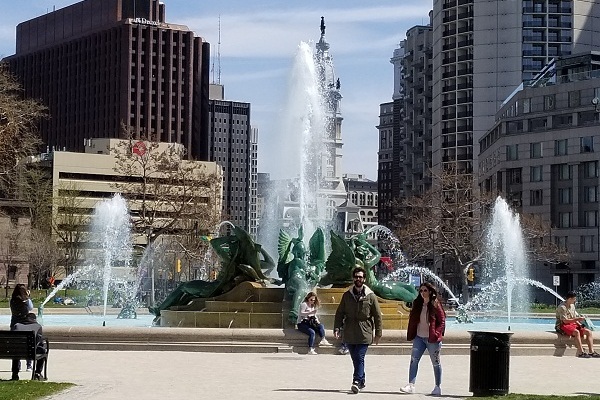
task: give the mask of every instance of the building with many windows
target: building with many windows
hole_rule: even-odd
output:
[[[165,17],[165,5],[157,0],[85,0],[21,23],[17,26],[16,41],[16,54],[6,58],[11,70],[19,79],[27,97],[38,99],[47,106],[51,117],[41,122],[40,129],[44,145],[50,149],[84,152],[84,138],[123,138],[123,128],[129,129],[136,137],[148,137],[156,141],[182,143],[192,159],[208,160],[208,111],[209,45],[185,26],[166,22]]]
[[[99,246],[89,235],[89,224],[98,203],[120,192],[128,200],[127,204],[132,224],[132,241],[134,246],[145,247],[159,237],[163,244],[179,242],[187,235],[193,235],[197,239],[202,235],[209,234],[221,218],[222,180],[222,168],[214,162],[183,160],[178,164],[184,165],[179,170],[186,174],[184,186],[171,175],[157,170],[150,164],[161,159],[151,156],[145,161],[149,167],[140,167],[141,163],[125,159],[137,168],[130,175],[118,166],[122,165],[124,146],[132,145],[131,150],[134,154],[143,154],[144,148],[157,153],[174,154],[168,149],[182,144],[160,143],[149,143],[146,148],[142,141],[128,142],[117,139],[92,139],[85,142],[85,153],[62,151],[56,151],[29,158],[27,164],[47,169],[53,192],[52,217],[58,246],[65,251],[70,268],[87,264]],[[216,175],[215,184],[207,187],[206,175]],[[200,264],[189,267],[197,272],[191,276],[199,279]],[[175,248],[185,257],[183,247],[179,245]],[[164,183],[160,185],[153,184],[160,180]],[[147,195],[142,195],[145,186]],[[142,186],[142,180],[147,184]]]
[[[223,216],[234,224],[243,228],[256,238],[257,230],[257,212],[256,208],[257,194],[257,168],[258,130],[251,127],[251,108],[249,103],[228,100],[224,100],[224,86],[211,84],[211,93],[209,104],[210,160],[215,162],[223,168]]]
[[[434,0],[433,5],[433,125],[433,167],[438,168],[452,165],[467,173],[476,171],[480,140],[494,123],[494,116],[504,101],[521,82],[531,79],[553,58],[593,50],[600,46],[600,3],[592,0],[518,0],[512,1],[480,0]]]
[[[552,240],[560,247],[568,251],[570,261],[553,264],[535,262],[531,277],[552,287],[552,275],[560,276],[559,294],[594,280],[600,276],[600,227],[598,215],[600,211],[599,191],[600,183],[600,52],[590,52],[582,54],[562,57],[551,63],[545,71],[510,97],[496,115],[496,122],[480,141],[479,185],[482,192],[502,195],[518,212],[538,216],[550,224],[551,230],[545,240]]]

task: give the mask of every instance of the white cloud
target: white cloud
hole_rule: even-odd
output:
[[[397,43],[417,18],[426,16],[430,6],[424,3],[420,6],[364,7],[349,9],[324,9],[315,10],[297,9],[282,11],[262,11],[233,14],[229,13],[221,15],[221,54],[236,57],[283,57],[292,55],[296,45],[303,40],[318,40],[320,17],[324,15],[327,27],[326,33],[328,41],[335,44],[335,53],[339,55],[369,51],[373,47],[389,46],[390,41]],[[186,18],[180,21],[212,44],[218,43],[218,15]],[[397,37],[390,39],[389,32],[381,33],[389,30],[397,32]],[[385,39],[382,43],[382,33]]]

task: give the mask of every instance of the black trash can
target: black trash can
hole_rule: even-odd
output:
[[[509,386],[510,339],[512,332],[469,331],[471,337],[470,360],[470,375],[469,390],[475,396],[485,396],[504,395],[508,394]]]

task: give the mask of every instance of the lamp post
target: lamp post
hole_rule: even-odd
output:
[[[69,276],[69,260],[70,256],[69,253],[65,253],[65,278]],[[64,294],[66,298],[67,295],[67,287],[65,284],[65,290]]]
[[[151,289],[150,298],[151,306],[154,307],[156,306],[155,301],[155,273],[154,262],[154,258],[152,255],[150,263],[151,281]],[[148,247],[152,245],[152,241],[151,240],[153,231],[152,233],[152,227],[147,227],[146,230],[147,239],[146,246],[147,250],[149,248]]]

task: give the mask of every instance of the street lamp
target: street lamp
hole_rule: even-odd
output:
[[[69,257],[70,257],[69,253],[65,253],[65,280],[69,275]],[[65,290],[64,294],[66,298],[67,295],[67,287],[65,284]]]

